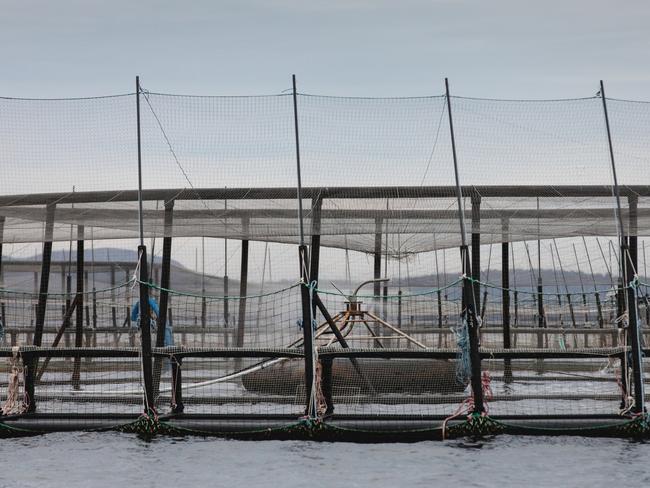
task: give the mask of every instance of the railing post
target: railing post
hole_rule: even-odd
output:
[[[173,214],[174,200],[165,202],[164,219],[164,231],[161,270],[159,314],[157,318],[156,343],[156,347],[164,347],[167,323],[169,300],[170,279],[173,221]],[[153,382],[154,398],[157,398],[159,390],[160,380],[162,372],[162,358],[156,357],[154,360],[154,380]],[[174,371],[174,366],[177,362],[172,359],[172,374]]]
[[[510,271],[509,266],[509,221],[506,219],[502,219],[502,269],[501,271],[502,281],[501,285],[502,289],[502,308],[503,330],[503,346],[505,350],[511,348],[510,315],[510,286],[509,275]],[[512,381],[512,373],[511,360],[507,357],[504,361],[504,377],[506,382]]]
[[[471,370],[471,384],[474,400],[474,413],[485,413],[483,398],[481,364],[479,349],[478,323],[476,315],[477,307],[475,296],[475,289],[469,277],[473,275],[466,238],[466,231],[464,217],[464,211],[462,203],[463,197],[459,174],[450,95],[448,79],[445,79],[445,85],[447,108],[456,186],[456,193],[459,217],[461,241],[460,249],[463,280],[462,296],[463,314],[467,324],[469,339]],[[475,212],[473,203],[473,217]]]
[[[36,317],[33,341],[34,346],[41,346],[44,326],[48,294],[52,249],[55,210],[56,206],[54,203],[49,203],[46,208],[45,239],[44,237],[40,286],[36,311]],[[36,373],[38,366],[38,356],[33,356],[31,360],[26,361],[27,367],[25,382],[25,390],[28,400],[27,412],[36,412],[35,391],[35,385]]]
[[[77,299],[76,312],[75,345],[76,349],[82,347],[83,343],[84,293],[84,226],[78,226],[77,246],[76,281],[76,295]],[[77,390],[80,389],[80,373],[81,357],[74,357],[74,366],[72,378],[73,380],[73,388]]]
[[[153,390],[152,361],[151,331],[150,324],[149,293],[148,279],[147,256],[146,246],[141,245],[138,247],[139,261],[139,302],[141,342],[142,369],[144,388],[145,412],[147,414],[155,409]]]
[[[464,315],[467,323],[469,342],[469,351],[471,367],[471,384],[474,401],[474,413],[483,413],[485,410],[483,398],[481,360],[479,350],[479,331],[476,312],[475,291],[472,281],[467,277],[467,273],[471,270],[469,252],[466,246],[461,246],[461,258],[463,261],[463,274],[465,277],[463,280],[463,302],[465,305]]]
[[[312,306],[310,296],[309,258],[305,238],[303,216],[302,189],[299,130],[296,78],[293,74],[292,79],[293,93],[293,107],[295,142],[296,158],[296,174],[297,178],[296,195],[298,209],[299,239],[299,274],[302,285],[301,290],[302,319],[303,327],[304,367],[305,372],[306,414],[309,418],[317,417],[317,408],[313,394],[314,370],[314,347],[312,323]]]
[[[242,219],[242,229],[244,237],[241,242],[241,255],[240,278],[239,304],[236,343],[236,347],[243,347],[245,338],[246,306],[247,305],[246,300],[248,280],[249,248],[249,241],[247,237],[248,231],[248,219]]]
[[[472,223],[471,244],[471,275],[474,281],[473,286],[475,312],[478,313],[481,309],[480,291],[481,271],[480,255],[481,247],[480,218],[481,197],[477,192],[473,191],[471,195],[471,218]]]
[[[321,218],[322,198],[318,197],[312,199],[311,226],[310,266],[309,275],[309,279],[313,282],[318,283],[319,277],[320,252],[321,232]],[[312,304],[313,315],[315,315],[316,305]]]

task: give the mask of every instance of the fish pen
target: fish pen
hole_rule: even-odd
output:
[[[293,87],[280,95],[235,97],[172,95],[145,90],[137,80],[135,93],[104,97],[50,100],[0,98],[0,163],[4,170],[0,202],[0,428],[2,436],[23,436],[63,430],[114,430],[144,434],[199,435],[251,439],[308,439],[368,442],[437,439],[469,435],[521,434],[647,437],[650,433],[645,387],[649,379],[650,308],[644,236],[650,236],[650,181],[645,181],[650,151],[650,103],[606,98],[602,81],[597,96],[559,100],[493,100],[452,96],[445,81],[443,95],[401,98],[332,97],[300,93]]]

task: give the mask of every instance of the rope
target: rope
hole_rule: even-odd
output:
[[[241,296],[226,296],[204,295],[164,288],[150,282],[147,283],[137,280],[137,282],[147,285],[151,289],[159,291],[164,291],[174,295],[195,298],[205,298],[209,300],[221,301],[226,300],[237,300],[261,298],[280,294],[306,284],[302,282],[298,282],[294,284],[276,291],[261,294]]]
[[[12,356],[10,359],[10,371],[7,392],[7,399],[0,409],[4,415],[10,415],[21,414],[26,411],[27,406],[25,401],[19,401],[20,383],[22,378],[24,381],[24,369],[21,364],[19,346],[12,346]]]
[[[471,377],[471,363],[469,343],[469,337],[468,326],[465,318],[463,318],[459,327],[451,327],[451,331],[454,333],[459,351],[457,354],[456,371],[456,381],[465,386],[469,381]]]
[[[457,408],[455,412],[444,420],[441,427],[442,433],[442,440],[446,440],[448,422],[462,415],[466,415],[470,421],[474,415],[475,403],[473,392],[469,397],[464,400]],[[483,393],[485,410],[480,413],[480,417],[487,417],[488,413],[488,407],[487,402],[492,400],[494,395],[491,386],[491,377],[488,371],[483,371],[481,379],[481,385]]]

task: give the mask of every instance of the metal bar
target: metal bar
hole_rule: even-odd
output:
[[[83,346],[84,290],[84,227],[80,225],[77,229],[78,233],[77,237],[76,276],[76,294],[75,299],[77,299],[76,316],[75,341],[75,347],[79,348]],[[75,358],[74,363],[74,367],[72,377],[73,388],[76,390],[80,389],[80,374],[81,358]]]
[[[480,195],[473,192],[471,196],[472,214],[471,252],[472,260],[471,265],[473,284],[473,289],[475,308],[476,312],[481,311],[480,285],[481,277],[481,239],[480,224],[481,219],[480,215],[481,199]]]
[[[173,216],[174,201],[165,202],[165,212],[163,242],[162,259],[161,264],[162,268],[161,272],[159,314],[157,318],[157,326],[155,347],[164,347],[167,324],[169,297],[171,261]],[[154,398],[158,396],[160,381],[162,370],[162,361],[159,357],[154,360],[153,380]],[[172,358],[172,371],[176,362]]]
[[[239,296],[239,302],[238,317],[236,341],[236,347],[243,347],[245,335],[246,317],[246,310],[247,300],[246,300],[248,280],[249,248],[249,240],[242,240],[241,245],[240,285]]]
[[[140,320],[142,363],[142,369],[144,388],[144,409],[147,414],[155,410],[155,402],[153,388],[152,363],[152,352],[149,303],[148,268],[146,246],[142,245],[138,247],[139,261],[139,304]]]
[[[33,346],[41,346],[42,340],[46,309],[48,294],[52,249],[52,239],[56,204],[50,202],[47,206],[47,215],[43,247],[41,273],[40,287],[36,311],[35,330],[33,340]],[[38,357],[36,357],[26,363],[25,389],[28,404],[27,411],[31,413],[36,411],[35,392],[35,375],[38,368]]]
[[[220,200],[295,199],[296,187],[266,188],[205,188],[147,189],[142,191],[142,201],[171,200]],[[457,188],[453,186],[405,186],[365,187],[352,186],[348,187],[302,187],[302,198],[313,198],[320,195],[323,199],[390,198],[448,198],[457,196]],[[611,185],[558,185],[554,186],[538,185],[473,185],[461,187],[463,194],[475,190],[485,198],[494,197],[550,197],[555,195],[559,198],[566,197],[606,197],[612,195]],[[138,201],[138,192],[134,190],[112,191],[65,192],[25,194],[6,196],[0,196],[0,207],[23,205],[43,205],[56,200],[59,204],[117,202]],[[636,195],[643,197],[650,197],[650,185],[627,185],[619,189],[621,196]]]
[[[621,208],[621,194],[618,182],[607,105],[604,83],[600,79],[600,91],[607,134],[607,139],[613,179],[613,191],[616,201],[616,214],[619,226],[620,250],[619,268],[622,281],[622,290],[626,297],[625,304],[628,315],[628,333],[632,349],[632,361],[635,402],[632,408],[633,413],[645,412],[643,390],[642,353],[640,347],[637,313],[637,305],[636,292],[634,288],[628,289],[629,282],[635,274],[635,264],[631,258],[624,228]]]
[[[502,267],[501,271],[502,303],[503,339],[503,347],[507,349],[511,348],[510,313],[510,281],[509,276],[510,272],[509,265],[509,237],[508,220],[504,219],[502,222],[502,255],[501,259]],[[510,358],[504,361],[504,377],[506,382],[512,382],[512,371]]]
[[[469,280],[463,279],[463,302],[467,321],[470,351],[471,371],[471,383],[474,400],[474,410],[478,413],[484,413],[481,366],[481,361],[478,352],[479,345],[478,334],[478,326],[476,315],[477,310],[474,290]],[[456,187],[456,194],[458,207],[462,245],[460,249],[463,276],[472,276],[472,272],[466,239],[464,215],[462,203],[462,193],[460,182],[456,149],[448,79],[445,77],[445,89],[448,113]]]
[[[628,196],[628,211],[629,225],[628,240],[629,256],[634,274],[633,276],[638,274],[638,218],[638,196]]]
[[[318,198],[312,200],[311,231],[310,260],[309,278],[311,283],[318,285],[319,279],[320,249],[321,235],[321,217],[322,199]],[[312,314],[315,315],[316,306],[314,302],[312,306]]]
[[[144,234],[143,211],[142,170],[141,147],[141,124],[140,101],[140,96],[141,90],[139,76],[136,76],[136,113],[137,135],[137,152],[138,174],[138,214],[139,228],[140,246],[144,247]]]
[[[76,295],[72,303],[70,308],[66,310],[66,314],[63,318],[62,324],[58,330],[52,344],[53,349],[57,347],[64,333],[66,328],[69,323],[69,319],[76,308],[78,301],[78,295]],[[38,372],[36,379],[40,380],[44,373],[50,361],[51,357],[46,357],[43,364],[41,368]]]
[[[297,185],[296,189],[298,204],[299,238],[299,261],[300,277],[303,284],[301,288],[302,314],[304,346],[305,354],[305,380],[306,402],[306,413],[311,419],[317,416],[315,400],[312,396],[315,392],[313,391],[314,369],[314,350],[312,322],[312,306],[307,286],[310,282],[309,271],[309,260],[308,253],[305,243],[302,203],[302,191],[299,134],[296,79],[295,74],[292,76],[294,124],[297,174]]]

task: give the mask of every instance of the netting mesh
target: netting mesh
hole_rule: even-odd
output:
[[[650,326],[645,239],[650,233],[650,181],[645,178],[649,152],[650,103],[607,99],[622,208],[617,209],[602,97],[545,101],[509,101],[437,96],[405,98],[348,98],[296,94],[304,214],[298,215],[294,98],[289,94],[254,97],[198,97],[141,91],[144,242],[149,246],[149,275],[138,275],[143,266],[134,250],[139,242],[135,94],[91,99],[59,100],[0,99],[0,163],[11,170],[3,178],[0,202],[1,273],[0,312],[3,346],[2,387],[8,391],[7,413],[136,415],[147,408],[155,414],[238,418],[252,429],[256,419],[280,419],[282,426],[315,409],[318,416],[341,418],[361,427],[367,419],[451,419],[472,411],[480,384],[488,413],[497,417],[610,415],[634,413],[645,371],[638,364]],[[460,216],[465,220],[473,273],[464,277],[457,247],[462,243]],[[468,289],[475,304],[478,346],[472,349],[474,319],[467,313]],[[300,263],[296,248],[302,237],[310,247],[306,264]],[[138,308],[146,290],[151,316],[142,321]],[[457,155],[453,160],[449,119],[451,107]],[[461,210],[457,201],[454,163],[462,186]],[[618,216],[629,250],[622,250]],[[313,346],[304,342],[312,330]]]

